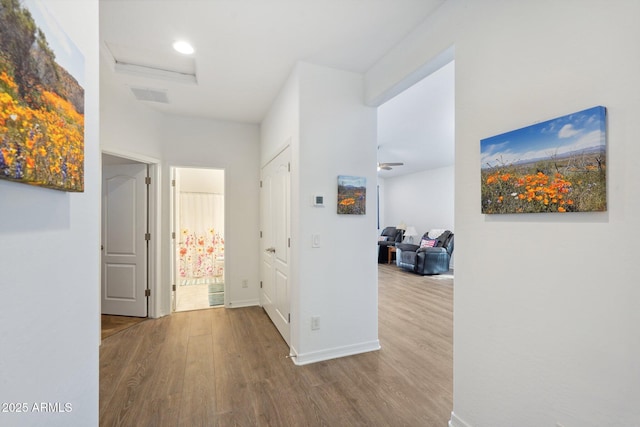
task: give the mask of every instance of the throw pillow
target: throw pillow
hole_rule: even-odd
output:
[[[437,239],[428,239],[424,238],[421,240],[420,247],[420,248],[429,247],[433,247],[436,245]]]

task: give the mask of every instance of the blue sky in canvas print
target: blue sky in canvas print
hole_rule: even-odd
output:
[[[564,156],[570,153],[604,149],[605,145],[605,108],[601,106],[592,108],[533,125],[481,140],[481,160],[482,168],[495,167],[500,163],[505,164],[513,164],[533,161],[554,156]]]
[[[46,6],[46,2],[39,0],[23,0],[23,5],[28,8],[34,20],[38,26],[46,35],[49,46],[55,54],[55,61],[75,78],[80,85],[84,87],[84,58],[82,54],[76,46],[70,39],[54,17],[50,13]]]
[[[595,107],[481,140],[481,193],[482,213],[488,214],[501,213],[521,213],[606,211],[606,107]]]

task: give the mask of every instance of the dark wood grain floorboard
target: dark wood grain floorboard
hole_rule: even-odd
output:
[[[303,366],[296,366],[287,358],[288,348],[262,309],[258,307],[231,309],[219,308],[178,313],[159,319],[149,320],[105,339],[100,352],[100,426],[434,426],[446,426],[452,407],[453,307],[453,280],[418,276],[399,269],[394,265],[381,265],[379,269],[379,334],[382,350]]]
[[[122,316],[110,315],[106,315],[102,314],[101,317],[101,339],[104,339],[143,321],[147,320],[147,318]]]

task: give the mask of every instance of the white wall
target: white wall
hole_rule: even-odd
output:
[[[299,215],[299,205],[293,202],[295,195],[299,194],[298,170],[299,166],[299,119],[300,115],[299,102],[299,77],[298,68],[294,67],[290,75],[271,105],[260,126],[260,153],[261,157],[260,164],[261,169],[286,148],[290,146],[292,168],[291,172],[290,189],[292,196],[290,207],[290,214],[292,224],[291,228],[292,250],[290,251],[289,292],[291,318],[290,327],[290,345],[295,348],[298,344],[301,327],[299,314],[299,300],[300,284],[296,266],[299,261],[299,253],[294,249],[298,247],[297,219]]]
[[[297,67],[293,69],[291,74],[281,89],[276,98],[270,107],[260,126],[260,166],[263,167],[287,146],[291,146],[293,152],[292,157],[296,159],[299,157],[297,153],[299,142],[299,79]],[[292,185],[298,184],[292,181]]]
[[[454,311],[454,406],[451,421],[452,427],[553,426],[640,426],[640,380],[640,341],[638,337],[640,289],[633,278],[640,276],[637,220],[640,209],[640,187],[633,184],[639,165],[640,106],[637,79],[640,69],[640,57],[634,54],[640,31],[635,18],[640,15],[640,2],[563,1],[523,2],[449,0],[429,19],[367,74],[370,100],[450,46],[455,46],[456,74],[456,157],[455,180],[456,272]],[[597,105],[608,107],[608,211],[603,213],[504,215],[494,216],[480,214],[479,139]]]
[[[421,236],[426,232],[433,229],[448,229],[455,233],[454,222],[454,172],[455,166],[451,166],[385,179],[384,196],[384,208],[385,220],[390,221],[380,227],[395,226],[403,222],[408,226],[414,226],[418,234],[413,242],[417,244]],[[450,262],[450,268],[454,269],[455,249]]]
[[[226,296],[230,307],[238,307],[258,304],[259,298],[259,152],[259,127],[255,125],[173,116],[165,116],[160,127],[161,134],[163,179],[162,208],[162,235],[170,236],[169,211],[169,169],[174,166],[181,167],[216,168],[225,170],[225,270]],[[164,292],[162,303],[163,314],[168,314],[170,305],[169,294]],[[162,253],[169,254],[169,238],[162,241]],[[169,264],[165,262],[162,278],[170,278]],[[170,285],[167,279],[163,279],[162,288],[168,290]],[[247,280],[248,288],[242,288],[242,280]]]
[[[118,83],[114,76],[109,57],[103,51],[100,57],[100,116],[101,120],[100,133],[100,143],[102,150],[112,153],[138,157],[159,159],[161,155],[160,136],[160,125],[163,119],[162,114],[151,109],[147,103],[137,101],[127,87]]]
[[[160,131],[164,115],[150,108],[149,103],[137,101],[128,87],[119,82],[113,72],[113,60],[107,52],[105,47],[100,45],[100,146],[101,152],[153,165],[158,165],[162,154],[160,139]],[[155,242],[155,236],[161,236],[160,225],[152,215],[150,223],[152,237],[151,246],[151,260],[150,282],[167,286],[168,280],[162,277],[162,269],[169,259],[167,253],[160,250],[160,244]],[[159,317],[168,313],[170,297],[152,286],[149,308],[149,317]],[[157,185],[163,172],[160,166],[151,166],[150,172],[152,180],[150,204],[159,204],[161,199],[160,189]]]
[[[377,323],[376,214],[376,111],[363,105],[364,85],[362,75],[301,63],[298,67],[300,82],[300,135],[298,164],[296,170],[299,189],[293,200],[299,210],[295,241],[299,257],[297,272],[299,283],[299,334],[296,349],[299,356],[296,361],[300,364],[379,348]],[[349,175],[367,177],[367,214],[362,216],[337,214],[337,175]],[[313,194],[324,194],[326,208],[312,207]],[[310,316],[320,316],[321,330],[310,331]],[[321,248],[311,248],[311,234],[320,234]]]
[[[98,132],[99,127],[98,108],[99,103],[98,72],[98,0],[79,1],[46,1],[47,8],[54,14],[64,30],[85,56],[85,189],[84,193],[68,193],[0,180],[0,315],[0,335],[2,339],[2,355],[0,359],[0,402],[24,402],[28,404],[28,413],[0,413],[0,425],[45,426],[98,425],[98,348],[100,340],[99,299],[100,174]],[[41,402],[70,403],[73,411],[64,413],[37,413],[32,411],[32,404]]]
[[[225,187],[224,180],[224,170],[218,169],[186,168],[178,168],[176,171],[176,177],[180,182],[180,191],[187,192],[194,192],[209,193],[224,194]]]
[[[137,101],[127,88],[116,81],[108,64],[109,58],[103,53],[101,60],[101,91],[104,95],[101,104],[101,148],[107,152],[159,163],[160,191],[158,195],[160,211],[159,236],[170,236],[170,170],[171,166],[225,169],[226,216],[225,245],[225,280],[227,284],[227,297],[232,307],[258,304],[258,231],[259,127],[254,125],[166,115],[153,110],[147,103]],[[159,270],[157,275],[159,289],[152,294],[154,315],[159,317],[170,313],[170,289],[172,284],[169,261],[170,257],[170,242],[168,237],[160,242],[160,249],[157,255]],[[241,288],[244,279],[248,281],[248,288]]]
[[[300,77],[300,104],[299,197],[296,202],[300,209],[298,232],[300,296],[300,334],[298,363],[372,350],[379,348],[377,321],[377,241],[375,236],[376,224],[376,110],[363,104],[364,84],[362,75],[301,63],[299,67]],[[367,215],[337,215],[337,175],[353,175],[367,178]],[[325,194],[326,205],[325,209],[312,207],[313,194]],[[321,330],[310,331],[310,316],[320,316]],[[311,248],[311,234],[320,234],[321,248]]]
[[[403,221],[409,226],[414,226],[419,234],[418,240],[423,233],[432,229],[448,229],[454,231],[454,167],[450,166],[385,179],[385,193],[384,210],[386,223],[381,227],[390,226],[395,226]]]
[[[376,110],[363,106],[363,79],[360,75],[299,62],[262,123],[262,163],[266,163],[289,142],[292,150],[292,203],[291,334],[292,351],[297,355],[296,364],[304,364],[379,348],[377,325],[376,214],[376,146],[375,142]],[[365,216],[337,215],[337,179],[338,175],[352,175],[367,177],[367,212]],[[312,207],[312,197],[317,194],[325,195],[325,208]],[[321,330],[310,331],[311,316],[320,316]],[[320,234],[321,248],[311,248],[312,234]]]

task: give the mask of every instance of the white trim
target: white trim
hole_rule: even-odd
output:
[[[166,315],[162,309],[161,286],[160,286],[162,274],[161,268],[162,264],[160,247],[161,241],[161,219],[160,215],[161,195],[161,173],[160,162],[158,159],[125,151],[111,150],[101,150],[101,156],[100,167],[102,168],[102,154],[106,154],[147,164],[149,168],[149,175],[152,180],[151,190],[149,196],[149,228],[152,238],[150,242],[148,255],[149,265],[149,275],[148,279],[151,292],[148,308],[147,317],[152,318],[157,318]],[[98,281],[101,287],[102,263]],[[100,211],[102,217],[102,205]],[[100,173],[102,177],[102,169]]]
[[[169,311],[166,315],[170,315],[176,313],[175,294],[171,285],[176,284],[178,260],[175,255],[175,249],[171,243],[175,243],[171,232],[179,233],[179,225],[172,223],[176,221],[176,198],[180,192],[181,180],[176,178],[176,172],[181,169],[208,170],[223,171],[224,188],[223,192],[224,202],[224,237],[228,236],[228,227],[229,209],[227,201],[228,189],[228,172],[226,167],[222,166],[192,166],[168,165],[169,175],[168,187],[169,195],[169,231],[168,235],[169,241],[169,274],[170,278],[168,287],[164,290],[169,302]],[[232,308],[258,305],[254,303],[243,301],[239,303],[229,302],[230,289],[227,278],[229,277],[229,264],[227,263],[224,268],[224,308]],[[225,248],[225,254],[229,254],[228,238]],[[175,180],[175,187],[170,183]]]
[[[157,318],[166,315],[162,307],[161,279],[162,275],[161,267],[163,264],[161,256],[161,221],[160,212],[162,188],[161,183],[161,169],[159,163],[148,163],[151,180],[151,186],[149,196],[149,228],[152,238],[149,247],[149,286],[151,293],[148,315],[149,318]]]
[[[291,147],[292,138],[291,136],[286,139],[286,140],[284,144],[276,150],[276,154],[267,160],[264,164],[260,166],[260,170],[265,169],[263,168],[275,159],[283,152],[287,149]]]
[[[452,411],[451,414],[451,418],[448,424],[449,427],[471,427],[471,425],[467,423],[460,418]]]
[[[167,69],[152,67],[139,64],[124,62],[116,59],[113,65],[114,71],[118,73],[130,74],[135,76],[174,81],[182,83],[198,84],[196,73],[194,72],[184,72]]]
[[[455,59],[455,47],[451,46],[438,54],[417,69],[401,79],[397,83],[378,95],[372,98],[370,94],[366,94],[366,106],[378,107],[415,84],[444,66]]]
[[[245,300],[231,301],[226,304],[225,305],[226,308],[238,308],[256,306],[260,306],[259,301],[258,299],[252,299],[250,300]]]
[[[298,354],[292,358],[295,364],[299,366],[323,361],[358,354],[367,352],[380,350],[381,347],[378,339],[373,341],[330,349],[329,349],[303,354]],[[291,354],[296,354],[293,348],[292,349]]]
[[[160,164],[160,160],[156,158],[147,156],[141,154],[124,151],[107,149],[102,149],[101,153],[123,158],[137,161],[142,163],[153,164]]]

